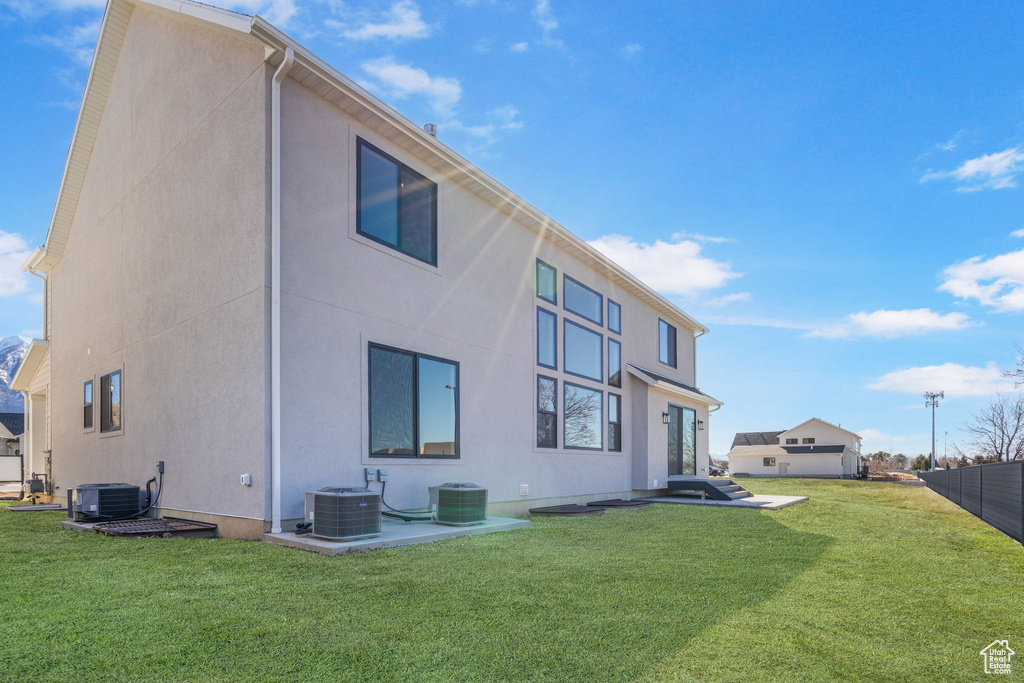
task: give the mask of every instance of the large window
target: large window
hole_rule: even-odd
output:
[[[603,336],[568,320],[564,320],[564,372],[569,373],[597,381],[603,381],[603,354],[602,350]]]
[[[776,457],[763,457],[763,467],[772,467],[776,466]]]
[[[563,295],[564,299],[564,308],[585,318],[599,325],[603,325],[603,296],[566,275],[564,279]]]
[[[536,265],[536,280],[537,296],[552,303],[557,305],[557,270],[548,264],[538,259]]]
[[[610,393],[608,395],[608,430],[609,450],[617,452],[622,450],[621,401],[621,396]]]
[[[89,430],[93,428],[93,381],[89,380],[84,383],[83,402],[83,428]]]
[[[122,427],[121,392],[121,371],[116,371],[100,377],[100,432],[106,432],[119,431]]]
[[[677,367],[677,351],[676,328],[663,320],[659,319],[659,361],[674,368]]]
[[[557,448],[557,380],[550,377],[538,376],[537,381],[537,446],[545,448]]]
[[[403,253],[433,265],[437,265],[437,188],[436,184],[363,140],[358,138],[357,185],[357,232],[373,240],[390,246]]]
[[[544,309],[537,308],[537,364],[549,368],[557,369],[557,315]]]
[[[458,428],[459,384],[459,367],[455,362],[402,350],[371,344],[369,348],[369,393],[370,455],[376,457],[410,457],[459,458]]]
[[[619,304],[609,299],[608,302],[608,329],[614,333],[621,334],[621,308]]]
[[[798,439],[796,438],[787,438],[786,440],[786,444],[789,445],[794,445],[798,443]]]
[[[808,438],[806,437],[802,439],[803,444],[814,444],[816,439],[812,437]]]
[[[563,441],[565,449],[602,450],[604,425],[603,416],[603,392],[565,382],[563,392],[564,396],[563,411],[564,434]]]
[[[608,343],[608,384],[615,387],[621,387],[621,346],[620,342],[609,338]]]

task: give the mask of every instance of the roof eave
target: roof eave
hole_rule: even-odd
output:
[[[33,380],[38,370],[49,351],[49,340],[33,339],[17,371],[9,383],[9,388],[16,391],[26,391],[30,389]]]

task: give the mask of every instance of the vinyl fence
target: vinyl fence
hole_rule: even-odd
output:
[[[1024,461],[1012,461],[945,470],[919,473],[920,478],[924,480],[929,488],[952,501],[1019,542],[1024,542]]]

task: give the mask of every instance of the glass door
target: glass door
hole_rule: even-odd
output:
[[[696,435],[696,412],[692,409],[673,405],[669,405],[668,446],[668,472],[669,476],[678,475],[696,475],[695,463]]]

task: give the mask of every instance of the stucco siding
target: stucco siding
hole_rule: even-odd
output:
[[[763,463],[763,456],[744,455],[740,456],[734,455],[729,455],[729,470],[731,475],[746,474],[753,476],[780,476],[780,464],[784,463],[788,464],[786,476],[833,477],[839,477],[843,474],[841,454],[821,455],[778,455],[768,456],[775,458],[775,465],[766,467]]]

